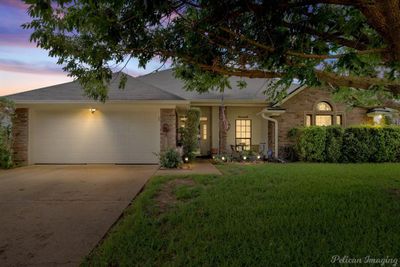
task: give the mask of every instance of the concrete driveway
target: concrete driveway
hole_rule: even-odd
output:
[[[77,266],[105,234],[111,225],[116,221],[123,211],[157,169],[157,166],[103,165],[83,165],[81,166],[33,166],[4,171],[0,171],[0,266]]]

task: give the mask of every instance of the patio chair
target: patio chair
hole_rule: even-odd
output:
[[[238,151],[236,146],[234,145],[230,145],[231,149],[231,158],[235,160],[239,160],[241,157],[241,153]]]

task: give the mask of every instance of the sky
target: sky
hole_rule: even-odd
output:
[[[47,51],[36,47],[36,43],[30,43],[29,38],[32,31],[22,29],[21,24],[31,21],[27,11],[28,6],[19,0],[0,0],[0,96],[26,91],[57,84],[72,81],[72,78],[67,76],[67,74],[62,70],[62,66],[56,64],[57,59],[49,57]],[[162,66],[159,62],[155,60],[149,63],[146,69],[139,69],[137,61],[133,58],[123,71],[133,76],[139,76],[153,71]]]

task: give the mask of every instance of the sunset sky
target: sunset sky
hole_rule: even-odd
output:
[[[21,28],[21,24],[31,21],[27,11],[27,6],[21,0],[0,0],[0,96],[47,86],[65,82],[73,80],[62,71],[61,66],[56,64],[56,58],[49,57],[47,51],[37,48],[35,44],[29,42],[30,32]],[[137,61],[131,60],[124,71],[131,75],[136,76],[150,72],[160,67],[160,63],[155,61],[148,65],[146,70],[137,68]]]

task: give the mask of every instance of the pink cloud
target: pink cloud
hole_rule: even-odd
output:
[[[53,63],[44,62],[32,64],[26,63],[21,61],[15,60],[0,59],[0,71],[13,72],[19,73],[40,74],[63,75],[65,75],[65,72],[57,65]]]
[[[0,0],[0,4],[6,5],[12,7],[19,9],[21,9],[26,10],[28,7],[29,6],[22,1],[20,0]]]
[[[30,42],[29,40],[30,36],[29,33],[23,35],[19,34],[0,34],[0,46],[9,46],[28,47],[36,47],[36,45],[34,42]]]

